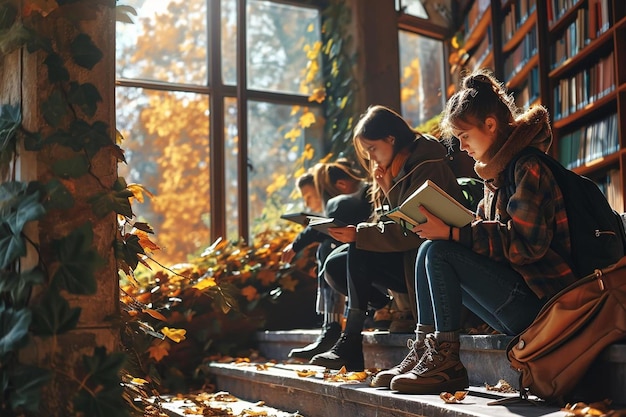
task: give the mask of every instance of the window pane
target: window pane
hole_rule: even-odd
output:
[[[314,43],[320,41],[319,13],[317,9],[299,7],[257,0],[249,0],[247,10],[247,54],[248,88],[278,92],[307,94],[306,86],[311,86],[311,80],[306,80],[308,60],[305,46],[313,47]],[[317,60],[314,65],[319,65]]]
[[[116,22],[116,76],[123,78],[164,81],[168,82],[207,85],[207,55],[206,0],[126,0],[124,4],[134,7],[138,13],[134,24]]]
[[[407,14],[411,15],[425,19],[428,19],[428,15],[422,3],[423,0],[400,0],[401,6],[405,8],[404,11]]]
[[[225,194],[226,200],[226,227],[227,239],[231,241],[238,241],[239,237],[239,230],[238,226],[239,216],[238,206],[239,198],[239,193],[238,188],[240,180],[238,173],[238,151],[239,141],[237,121],[238,111],[238,101],[234,98],[225,98],[224,103],[224,120],[225,160],[225,174],[226,190]]]
[[[294,175],[303,165],[302,161],[305,150],[310,153],[308,160],[321,158],[322,148],[323,126],[321,122],[321,112],[317,109],[305,109],[292,115],[293,106],[251,101],[248,106],[248,149],[249,155],[248,184],[251,228],[253,232],[265,209],[270,210],[282,209],[289,201],[294,182]],[[314,117],[316,121],[307,128],[303,127]]]
[[[186,93],[155,91],[143,89],[118,87],[116,91],[117,109],[117,127],[125,139],[123,146],[128,165],[119,164],[119,175],[125,177],[127,183],[139,183],[155,195],[142,203],[134,202],[133,210],[139,221],[148,222],[155,230],[154,240],[162,249],[156,253],[156,259],[165,264],[171,264],[187,261],[187,255],[196,253],[210,244],[209,159],[209,115],[208,96]]]
[[[237,26],[237,4],[236,0],[222,0],[221,5],[221,48],[222,70],[222,75],[223,83],[227,85],[236,85],[236,78],[237,74],[236,65]]]
[[[427,121],[440,113],[443,109],[443,74],[444,62],[442,42],[437,40],[406,31],[399,31],[401,100],[402,106],[402,114],[413,126],[417,126]]]

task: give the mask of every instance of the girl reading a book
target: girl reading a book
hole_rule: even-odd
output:
[[[460,187],[446,159],[447,149],[439,142],[414,130],[399,114],[387,107],[378,105],[371,107],[362,115],[353,132],[353,141],[358,159],[368,172],[373,184],[369,195],[377,213],[371,222],[351,226],[329,229],[332,236],[339,241],[349,243],[347,252],[330,256],[325,263],[330,285],[348,294],[348,309],[344,333],[331,349],[312,358],[310,363],[337,370],[343,366],[352,371],[365,369],[362,345],[362,330],[372,291],[378,286],[400,293],[408,293],[414,297],[414,266],[418,247],[422,244],[423,239],[394,222],[383,217],[382,213],[396,207],[428,179],[432,181],[458,201],[462,198]],[[415,310],[411,315],[411,329],[415,322]]]
[[[368,197],[369,184],[348,160],[342,158],[334,162],[317,164],[299,178],[296,183],[305,200],[305,205],[310,209],[336,219],[346,224],[356,224],[369,218],[373,210]],[[308,361],[316,354],[324,352],[337,341],[341,333],[340,323],[345,307],[345,297],[330,287],[323,277],[323,265],[328,254],[342,244],[329,236],[308,226],[282,251],[282,262],[291,262],[297,253],[312,243],[319,243],[316,255],[318,267],[318,290],[316,310],[323,318],[322,330],[316,341],[304,347],[290,350],[289,358]],[[386,294],[376,291],[372,295],[384,305],[389,301]],[[316,208],[312,207],[316,202],[320,205]]]
[[[552,134],[547,112],[541,105],[522,112],[517,109],[511,96],[491,73],[483,70],[465,76],[459,91],[450,98],[439,124],[445,136],[455,136],[460,140],[461,148],[475,159],[475,172],[485,181],[485,195],[478,207],[476,220],[462,228],[451,227],[421,207],[427,221],[412,228],[416,235],[427,240],[420,248],[415,266],[416,292],[418,316],[417,337],[404,361],[393,369],[380,373],[376,378],[388,380],[391,389],[406,393],[422,394],[461,390],[468,385],[467,371],[459,358],[460,307],[462,303],[495,329],[505,334],[514,335],[522,331],[532,322],[547,299],[577,279],[561,254],[570,254],[569,230],[563,197],[552,173],[538,155],[522,155],[514,164],[514,184],[506,184],[509,163],[526,147],[535,147],[546,153],[552,143]]]

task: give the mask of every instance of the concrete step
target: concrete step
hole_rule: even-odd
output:
[[[514,403],[502,405],[489,405],[496,400],[518,400],[518,393],[502,393],[488,390],[486,384],[495,385],[501,378],[518,389],[518,374],[510,368],[504,352],[510,338],[503,335],[462,335],[461,340],[461,359],[466,366],[470,377],[469,395],[459,404],[446,404],[436,395],[407,395],[369,386],[370,379],[359,383],[331,382],[323,378],[323,369],[312,365],[289,363],[286,359],[290,348],[303,346],[315,340],[319,331],[295,331],[260,332],[258,336],[260,354],[277,362],[269,366],[255,364],[213,363],[209,367],[217,387],[247,401],[263,401],[272,407],[306,417],[352,416],[365,417],[413,417],[417,416],[442,417],[510,417],[514,416],[533,417],[537,416],[562,417],[566,415],[558,408],[541,402],[537,405]],[[626,404],[626,344],[613,344],[602,353],[595,367],[598,380],[607,398],[612,399],[614,408],[623,408]],[[406,341],[411,334],[390,334],[386,332],[364,332],[364,351],[367,368],[388,368],[400,362],[407,352]],[[315,370],[315,376],[304,378],[298,375],[296,370]]]

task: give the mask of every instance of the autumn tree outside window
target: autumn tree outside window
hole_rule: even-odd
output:
[[[162,248],[159,258],[166,264],[181,262],[209,245],[217,235],[231,240],[248,239],[262,222],[267,207],[283,207],[293,202],[293,173],[303,168],[302,154],[324,156],[324,124],[320,104],[308,100],[314,89],[322,85],[311,50],[320,42],[320,11],[301,2],[246,0],[129,0],[124,2],[138,11],[134,23],[117,23],[116,94],[117,128],[123,135],[128,166],[120,166],[120,174],[130,183],[142,183],[153,195],[150,201],[134,205],[133,209],[138,218],[151,224],[156,231],[156,239]]]

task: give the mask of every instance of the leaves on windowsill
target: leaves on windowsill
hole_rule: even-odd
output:
[[[612,410],[609,408],[611,401],[607,399],[605,400],[588,404],[583,402],[579,402],[572,404],[568,404],[560,410],[567,413],[564,417],[626,417],[626,410]]]
[[[440,393],[440,397],[445,403],[450,404],[456,404],[462,402],[466,397],[468,393],[468,391],[457,391],[453,394],[448,392],[444,392]]]

